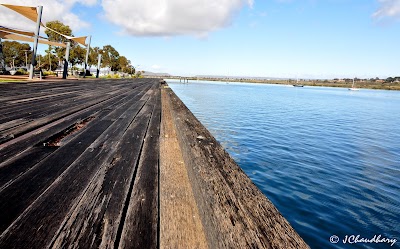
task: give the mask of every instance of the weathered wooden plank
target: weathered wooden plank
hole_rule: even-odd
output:
[[[15,160],[10,161],[2,167],[0,167],[0,192],[9,185],[17,179],[23,175],[23,173],[32,168],[32,167],[57,150],[57,147],[36,146],[25,152],[20,154]]]
[[[21,109],[13,110],[9,113],[1,111],[3,118],[0,118],[0,122],[4,123],[14,119],[25,118],[29,123],[28,125],[20,126],[4,131],[2,131],[0,136],[5,137],[10,134],[15,138],[18,134],[41,125],[70,114],[78,110],[92,106],[112,98],[108,93],[115,87],[111,87],[100,90],[97,91],[91,90],[88,91],[86,87],[81,89],[82,94],[76,96],[72,98],[64,96],[62,100],[56,100],[43,103],[34,103],[30,105],[25,105],[18,107]],[[123,94],[127,89],[128,85],[113,92],[117,96]]]
[[[60,99],[64,99],[67,94],[69,98],[71,96],[69,95],[76,97],[79,92],[79,90],[74,90],[76,91],[70,91],[66,92],[64,91],[60,93],[47,94],[38,96],[31,96],[24,98],[17,98],[19,99],[9,101],[9,103],[14,104],[24,103],[24,105],[28,102],[33,103],[31,102],[36,102],[36,104],[38,100],[52,101],[52,102],[56,101]],[[54,98],[59,96],[63,96],[59,98]]]
[[[274,206],[251,181],[222,147],[207,130],[194,116],[173,92],[169,90],[170,99],[180,144],[193,188],[194,193],[210,248],[309,248],[306,244]]]
[[[9,121],[0,123],[0,132],[1,132],[8,129],[13,128],[13,127],[22,125],[28,122],[30,122],[24,118],[20,118],[18,119],[13,119]]]
[[[123,212],[119,229],[122,228],[120,238],[118,236],[115,244],[120,248],[154,248],[158,247],[158,182],[159,160],[159,136],[160,128],[161,108],[160,89],[157,89],[157,93],[155,97],[155,104],[151,114],[151,118],[149,122],[142,150],[140,154],[140,159],[135,179],[132,188],[127,197],[128,205]]]
[[[97,116],[99,120],[116,108],[120,108],[120,105],[127,104],[126,102],[127,98],[134,98],[138,95],[142,95],[148,88],[148,86],[141,86],[140,88],[131,90],[132,89],[127,89],[124,94],[114,96],[106,101],[97,104],[83,109],[70,115],[54,121],[48,124],[12,140],[6,143],[0,145],[0,158],[2,162],[7,161],[10,157],[14,157],[23,151],[45,140],[49,137],[66,129],[75,123],[90,116]],[[0,163],[0,170],[2,166],[2,163]],[[132,92],[136,95],[131,96]]]
[[[16,180],[0,192],[0,199],[8,199],[10,203],[0,203],[0,210],[4,211],[3,213],[0,211],[0,231],[2,231],[38,196],[51,184],[53,180],[57,177],[86,150],[89,145],[113,123],[117,121],[126,111],[125,107],[136,103],[138,98],[131,98],[119,108],[114,110],[102,119],[96,119],[88,124],[88,126],[81,132],[80,136],[73,140],[69,143],[59,148],[57,152],[48,157]]]
[[[60,175],[94,142],[96,138],[106,130],[112,123],[111,121],[101,121],[96,125],[84,131],[85,135],[85,139],[83,140],[78,139],[58,149],[57,153],[53,154],[42,161],[30,171],[26,172],[23,176],[19,178],[0,192],[0,200],[8,200],[6,201],[0,202],[0,232],[3,232],[26,208],[34,202],[37,197],[41,195],[54,180]]]
[[[80,200],[70,211],[53,240],[51,244],[52,248],[68,247],[69,248],[76,246],[83,248],[94,247],[109,248],[114,247],[114,243],[116,239],[122,213],[136,167],[143,141],[145,135],[151,109],[154,102],[149,100],[134,120],[126,130],[119,142],[114,145],[115,151],[109,160],[95,176],[83,194]]]
[[[43,111],[37,111],[29,112],[25,109],[21,114],[14,118],[22,117],[28,115],[30,122],[22,126],[18,126],[14,128],[9,129],[0,135],[3,137],[7,137],[8,135],[12,135],[12,137],[16,137],[23,133],[27,132],[41,126],[72,114],[77,112],[85,108],[87,108],[107,100],[111,98],[110,96],[102,96],[102,97],[91,99],[87,99],[69,103],[63,103],[63,105],[53,107],[49,110],[45,107]],[[36,108],[40,108],[43,106],[38,106]],[[66,105],[69,108],[65,108]]]
[[[202,223],[201,222],[199,213],[188,176],[187,171],[177,137],[176,130],[171,112],[170,103],[166,94],[165,89],[162,89],[162,119],[160,141],[160,230],[160,248],[206,248],[208,247]]]
[[[92,146],[80,157],[79,161],[75,161],[59,178],[47,189],[45,194],[40,197],[23,215],[17,223],[13,225],[1,239],[0,244],[10,246],[12,242],[18,242],[19,246],[24,245],[26,246],[33,245],[38,248],[49,242],[64,216],[71,206],[71,201],[77,200],[76,197],[94,173],[98,169],[99,165],[103,165],[107,158],[110,159],[110,154],[116,144],[120,138],[116,133],[122,133],[127,129],[123,126],[131,122],[132,108],[141,109],[136,106],[125,111],[123,116],[118,117],[116,116],[112,117],[108,116],[109,120],[114,120],[114,132],[110,131],[110,128],[95,143],[100,147]],[[21,238],[20,234],[37,234],[37,236],[27,238]],[[83,172],[79,173],[81,169]]]

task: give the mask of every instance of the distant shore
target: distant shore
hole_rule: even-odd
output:
[[[352,88],[352,81],[338,80],[299,80],[299,81],[291,79],[265,79],[227,78],[219,78],[197,77],[183,77],[189,81],[207,81],[230,82],[255,83],[270,84],[292,85],[315,86],[327,87],[331,87]],[[359,80],[355,82],[355,88],[366,89],[394,90],[400,90],[400,82],[385,82],[381,80],[376,81],[366,80]],[[162,77],[166,79],[171,79],[180,80],[180,77]]]
[[[313,86],[327,87],[331,87],[352,88],[352,80],[349,79],[345,80],[330,80],[324,79],[304,80],[302,79],[298,81],[293,79],[265,79],[243,78],[228,78],[230,77],[223,78],[201,77],[188,77],[166,76],[159,76],[147,75],[143,77],[150,78],[158,78],[179,80],[181,79],[183,83],[185,81],[183,79],[190,81],[205,81],[228,82],[254,83],[269,84],[292,85]],[[386,82],[382,80],[374,80],[376,81],[361,79],[357,79],[355,83],[355,88],[366,89],[393,90],[400,90],[400,82]],[[5,82],[28,81],[27,77],[26,75],[20,76],[0,75],[0,83]],[[45,80],[57,80],[62,78],[60,77],[49,77]],[[72,77],[67,77],[70,79],[79,79]],[[84,79],[89,79],[93,77],[88,77]]]

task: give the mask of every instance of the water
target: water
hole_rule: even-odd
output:
[[[372,90],[349,91],[342,88],[307,87],[299,88],[286,86],[242,83],[231,83],[193,82],[182,84],[178,82],[168,81],[169,85],[195,115],[210,131],[262,191],[277,207],[283,215],[312,248],[400,248],[400,92]],[[399,240],[393,247],[387,244],[363,243],[351,244],[342,242],[346,235],[358,235],[369,239],[380,233],[382,237]],[[338,244],[329,243],[331,235],[337,235],[340,239]]]

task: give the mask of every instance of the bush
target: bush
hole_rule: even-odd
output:
[[[25,69],[18,69],[16,73],[18,75],[27,75],[30,73]]]
[[[121,77],[117,74],[115,74],[113,75],[109,74],[105,77],[108,79],[118,79]]]
[[[43,71],[43,76],[57,75],[55,74],[57,73],[50,71]]]

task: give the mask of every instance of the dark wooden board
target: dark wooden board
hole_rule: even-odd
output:
[[[121,237],[117,242],[119,248],[158,248],[158,189],[159,155],[159,141],[161,117],[161,97],[158,88],[155,97],[155,104],[151,114],[142,150],[140,156],[137,172],[133,181],[132,189],[128,194],[127,203],[122,216],[123,220],[120,225],[124,224],[121,233]]]
[[[124,221],[122,213],[127,203],[129,190],[133,183],[149,124],[154,109],[160,109],[158,80],[143,79],[134,81],[100,81],[101,89],[97,92],[93,82],[73,84],[74,88],[90,89],[95,93],[87,105],[69,105],[67,101],[51,114],[54,118],[46,123],[40,123],[30,131],[0,144],[0,181],[0,248],[39,248],[77,245],[82,248],[97,247],[105,243],[113,246],[118,236],[118,229],[122,230]],[[54,136],[75,122],[89,116],[95,116],[82,129],[62,140],[59,147],[43,147],[40,143]],[[42,92],[56,86],[48,84],[41,86]],[[32,101],[31,105],[37,104],[36,108],[40,108],[44,101]],[[153,150],[159,150],[156,143]],[[30,99],[28,92],[24,98]],[[22,85],[26,91],[27,85]],[[57,97],[53,101],[60,101]],[[18,91],[18,86],[13,90]],[[25,108],[22,104],[19,108]]]

